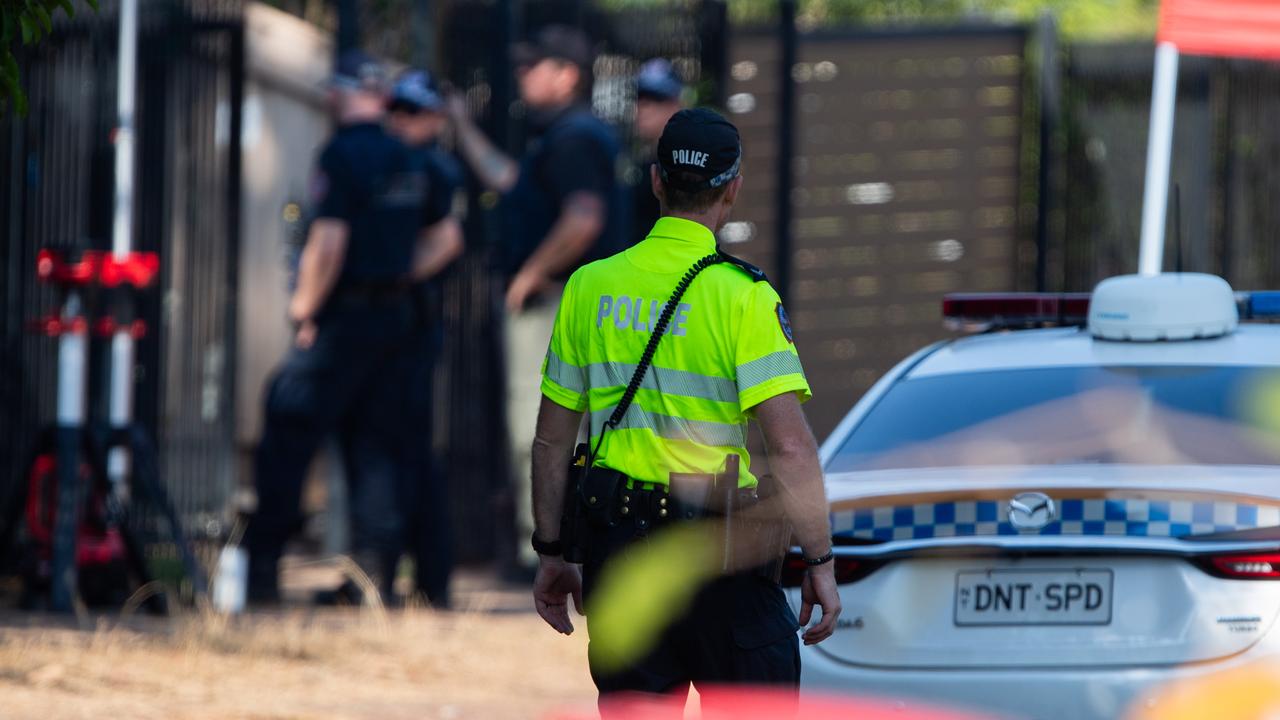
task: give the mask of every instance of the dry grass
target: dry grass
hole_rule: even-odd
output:
[[[568,638],[556,635],[530,612],[485,612],[483,599],[466,612],[439,613],[417,608],[382,615],[368,610],[287,611],[229,619],[209,614],[190,614],[172,619],[102,617],[92,630],[67,627],[63,619],[21,615],[0,616],[0,716],[9,719],[102,718],[239,718],[266,719],[407,718],[537,718],[553,708],[591,706],[595,695],[586,671],[585,631]]]

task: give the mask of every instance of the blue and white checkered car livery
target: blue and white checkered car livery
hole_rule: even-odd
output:
[[[1002,535],[1100,535],[1178,537],[1280,526],[1280,507],[1230,502],[1142,500],[1136,499],[1066,499],[1058,501],[1058,518],[1038,531],[1018,531],[1008,521],[1008,501],[991,500],[947,502],[835,510],[831,515],[833,536],[866,540],[887,540]]]

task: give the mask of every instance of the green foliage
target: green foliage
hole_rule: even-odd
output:
[[[1049,11],[1057,18],[1062,33],[1069,39],[1090,39],[1154,35],[1159,0],[819,0],[799,0],[798,23],[807,28],[849,22],[929,22],[938,23],[967,21],[1030,22]]]
[[[75,9],[70,0],[0,0],[0,112],[6,111],[11,104],[20,115],[25,115],[28,109],[27,100],[20,83],[21,77],[14,51],[19,41],[24,47],[38,42],[53,31],[53,17],[59,9],[68,16],[74,16]],[[98,0],[84,0],[95,12],[98,7]]]
[[[797,24],[805,30],[863,24],[985,22],[1029,22],[1050,11],[1057,19],[1062,33],[1070,40],[1085,40],[1124,37],[1151,37],[1155,31],[1159,0],[797,0]],[[780,0],[726,0],[731,19],[735,24],[762,25],[776,21]],[[672,0],[599,0],[604,7],[642,6],[660,4],[672,4]]]

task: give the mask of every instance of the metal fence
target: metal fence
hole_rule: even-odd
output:
[[[178,3],[142,2],[138,88],[135,248],[160,253],[161,279],[140,310],[151,331],[138,347],[136,418],[158,441],[162,479],[184,522],[198,534],[220,534],[232,487],[232,396],[240,167],[240,105],[243,83],[243,29],[239,2]],[[0,489],[9,499],[20,482],[27,452],[39,428],[52,422],[55,381],[54,341],[26,332],[28,321],[55,308],[53,293],[35,282],[35,256],[40,248],[109,249],[112,219],[117,21],[114,7],[105,4],[101,11],[60,24],[49,38],[20,56],[24,82],[32,102],[28,117],[0,116],[0,175],[8,180],[0,197],[4,290],[0,306],[3,334],[0,453]],[[105,422],[107,388],[103,353],[96,349],[91,357],[90,405],[94,422]]]
[[[1280,255],[1275,238],[1280,232],[1280,212],[1274,199],[1280,190],[1280,69],[1272,63],[1187,57],[1180,62],[1171,181],[1180,189],[1181,248],[1176,246],[1172,215],[1168,227],[1164,267],[1175,270],[1180,255],[1183,269],[1220,274],[1240,289],[1280,287]],[[1123,45],[1076,45],[1065,54],[1061,153],[1055,185],[1049,277],[1054,287],[1084,291],[1108,275],[1136,271],[1153,63],[1153,46],[1147,43]]]
[[[507,46],[547,23],[558,22],[581,27],[598,46],[592,98],[594,110],[629,138],[634,92],[631,80],[640,63],[654,56],[672,59],[703,103],[718,104],[724,88],[726,19],[724,4],[713,0],[680,1],[650,8],[611,10],[589,2],[451,2],[441,25],[443,72],[452,84],[465,93],[482,127],[517,155],[523,150],[523,135]],[[445,278],[446,351],[440,422],[458,535],[460,560],[471,562],[509,556],[518,541],[510,536],[514,509],[505,454],[505,415],[499,306],[502,288],[490,262],[502,238],[496,196],[473,186],[467,223],[467,254]]]
[[[690,0],[637,10],[569,0],[545,2],[459,0],[438,6],[442,72],[467,98],[485,130],[517,154],[524,143],[507,47],[552,20],[581,26],[600,44],[592,99],[597,111],[628,135],[634,70],[649,56],[671,57],[697,90],[697,102],[724,108],[743,131],[747,184],[735,221],[721,237],[731,251],[763,266],[787,298],[816,399],[807,408],[818,435],[824,435],[876,377],[915,348],[943,335],[937,298],[949,290],[1034,288],[1040,240],[1047,289],[1084,290],[1105,276],[1135,269],[1151,69],[1150,45],[1075,45],[1062,54],[1060,115],[1049,119],[1043,159],[1037,154],[1040,101],[1025,29],[1004,27],[792,34],[791,28],[729,29],[723,2]],[[145,2],[140,73],[137,246],[161,253],[161,288],[144,309],[154,333],[139,346],[138,418],[159,437],[165,481],[187,523],[199,531],[217,535],[235,482],[233,425],[240,179],[240,104],[244,82],[244,34],[239,2],[155,2]],[[51,38],[22,55],[23,79],[33,102],[28,118],[0,117],[0,258],[0,504],[14,490],[36,429],[53,417],[53,342],[24,332],[35,311],[52,309],[52,293],[33,282],[34,253],[41,247],[105,248],[110,242],[116,15],[108,5],[98,15],[62,23]],[[1280,69],[1263,63],[1185,58],[1182,64],[1173,174],[1181,189],[1183,248],[1169,247],[1165,264],[1222,274],[1240,288],[1280,287],[1280,256],[1271,237],[1279,230]],[[497,285],[490,260],[502,237],[495,196],[472,186],[466,256],[445,278],[447,340],[437,428],[447,462],[463,562],[487,560],[509,553],[512,504],[507,471]],[[105,379],[95,356],[94,398],[105,398]],[[1049,214],[1036,238],[1036,196]]]
[[[1019,258],[1018,247],[1025,234],[1019,203],[1024,176],[1022,158],[1026,33],[1022,28],[982,27],[940,30],[823,32],[799,34],[789,63],[785,38],[772,31],[734,36],[728,109],[743,131],[747,183],[737,224],[726,231],[725,241],[740,241],[741,254],[775,273],[775,284],[786,299],[814,397],[805,410],[818,436],[824,436],[883,372],[914,350],[947,334],[941,323],[939,296],[949,291],[1013,289],[1026,283],[1032,267]],[[787,94],[794,95],[794,114],[786,116]],[[793,138],[793,152],[787,153],[787,133]]]

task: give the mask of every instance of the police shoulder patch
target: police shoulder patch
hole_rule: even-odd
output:
[[[794,344],[794,339],[792,327],[787,314],[781,302],[778,302],[775,309],[776,315],[783,334],[789,343]]]

